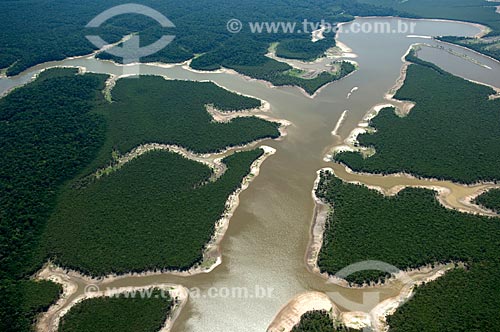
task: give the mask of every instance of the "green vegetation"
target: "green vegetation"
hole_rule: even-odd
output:
[[[401,117],[395,114],[393,109],[389,108],[383,110],[370,122],[370,126],[377,129],[376,133],[359,135],[358,139],[361,145],[375,147],[376,153],[372,156],[364,159],[359,153],[349,152],[341,153],[335,156],[335,160],[344,163],[356,171],[385,174],[403,172],[429,178],[449,179],[456,182],[473,183],[480,181],[495,181],[500,179],[500,169],[496,166],[500,157],[500,138],[492,133],[500,133],[500,99],[489,100],[489,96],[495,93],[493,89],[453,76],[434,65],[421,60],[411,54],[407,59],[418,63],[409,66],[404,85],[394,97],[401,100],[414,101],[416,105],[407,116]]]
[[[0,327],[2,331],[31,331],[35,319],[38,314],[47,310],[49,306],[55,303],[62,292],[62,287],[49,281],[13,280],[4,279],[0,281],[0,289],[2,293],[0,296]]]
[[[319,266],[323,272],[334,274],[348,265],[365,260],[378,260],[386,262],[401,269],[416,268],[429,264],[461,261],[471,263],[488,260],[497,260],[500,252],[500,223],[498,219],[463,213],[445,208],[436,200],[434,191],[419,189],[405,189],[393,197],[387,197],[380,193],[362,186],[345,183],[330,173],[323,173],[316,195],[334,207],[334,211],[330,217],[326,230],[324,243],[318,259]],[[348,280],[358,284],[377,280],[385,275],[378,271],[365,271],[349,276]]]
[[[84,36],[91,34],[100,35],[110,43],[119,41],[123,36],[133,32],[139,32],[142,44],[149,44],[165,34],[176,35],[175,40],[164,49],[140,61],[147,62],[179,63],[201,54],[193,63],[193,68],[211,70],[224,66],[238,70],[240,65],[244,75],[261,74],[253,77],[260,79],[273,78],[276,85],[298,85],[311,93],[323,85],[336,79],[328,74],[309,83],[297,79],[289,80],[285,74],[275,79],[276,72],[286,72],[285,64],[277,62],[265,63],[269,60],[264,56],[271,43],[284,41],[279,51],[289,56],[310,59],[320,56],[333,40],[315,43],[310,42],[310,33],[298,32],[293,33],[284,31],[253,33],[247,23],[252,22],[295,22],[300,26],[305,19],[316,24],[323,19],[331,23],[352,20],[354,16],[389,15],[399,14],[395,10],[367,4],[361,4],[356,1],[332,0],[315,3],[312,7],[310,2],[302,0],[292,0],[285,3],[279,1],[257,0],[250,2],[231,0],[219,3],[215,6],[208,0],[178,2],[174,0],[159,1],[143,0],[137,2],[151,7],[165,14],[177,27],[163,30],[155,21],[140,15],[122,15],[110,20],[99,29],[84,29],[86,24],[104,10],[125,2],[121,0],[100,1],[92,0],[81,3],[70,0],[26,0],[12,5],[12,1],[0,1],[0,28],[3,32],[0,36],[0,68],[8,68],[7,75],[15,75],[38,63],[91,53],[95,48]],[[242,31],[236,34],[230,33],[225,25],[230,18],[240,18],[244,24]],[[120,60],[106,53],[98,56],[105,59]]]
[[[341,61],[340,68],[336,73],[324,72],[312,79],[302,78],[295,75],[290,75],[290,72],[293,68],[288,64],[271,59],[265,56],[268,50],[268,43],[252,43],[251,40],[243,40],[234,46],[232,45],[194,59],[191,63],[191,67],[198,70],[214,70],[223,67],[232,69],[246,76],[271,82],[274,86],[287,86],[291,85],[303,88],[307,93],[312,94],[323,86],[331,82],[341,79],[355,70],[355,66],[351,63],[346,61]],[[280,48],[278,44],[277,51],[277,55]]]
[[[306,313],[302,315],[300,321],[292,330],[292,332],[351,332],[360,331],[354,329],[348,328],[340,324],[334,323],[331,316],[327,311],[321,310],[315,310]]]
[[[90,299],[81,302],[74,306],[61,320],[59,328],[59,332],[155,332],[160,330],[170,313],[172,307],[173,301],[166,291],[155,289],[148,294],[152,295],[145,298],[141,297],[139,292],[131,292],[112,297],[102,297]]]
[[[486,39],[467,38],[448,36],[437,38],[442,41],[451,43],[466,47],[476,51],[482,53],[495,59],[500,61],[500,41],[498,37],[494,37]]]
[[[106,76],[93,74],[77,75],[76,69],[54,69],[43,72],[35,81],[15,90],[0,100],[0,331],[29,331],[36,314],[45,309],[58,298],[59,287],[53,284],[35,282],[28,279],[50,255],[40,241],[61,194],[89,184],[89,173],[107,164],[117,151],[126,152],[137,144],[155,142],[183,144],[196,151],[220,150],[226,146],[239,144],[263,137],[274,137],[278,135],[276,124],[253,118],[210,127],[217,135],[203,129],[211,120],[203,105],[207,102],[225,111],[260,106],[260,101],[230,93],[210,83],[186,83],[146,77],[119,82],[116,91],[117,101],[111,104],[102,97]],[[196,192],[201,193],[215,186],[228,190],[239,168],[228,170],[224,181],[206,185]],[[204,168],[194,167],[188,167],[202,172],[191,176],[202,181],[210,171]],[[198,197],[202,202],[222,200],[219,192],[209,199]],[[209,212],[205,216],[212,215],[222,207],[218,205],[208,208]],[[138,99],[127,101],[132,112],[124,104],[128,97],[121,97],[121,93]],[[182,88],[194,93],[199,98],[187,98],[188,94]],[[242,156],[231,164],[238,165],[246,159]]]
[[[237,118],[228,123],[221,123],[213,122],[211,116],[206,110],[206,105],[210,104],[223,111],[241,110],[259,107],[262,103],[255,99],[235,94],[208,82],[176,81],[166,80],[161,77],[149,76],[143,76],[139,78],[120,79],[112,91],[113,103],[105,105],[97,112],[107,119],[108,127],[108,134],[99,159],[100,166],[110,159],[113,150],[123,154],[137,146],[146,143],[159,143],[179,145],[195,152],[204,153],[220,151],[228,147],[243,145],[253,141],[265,138],[279,138],[278,124],[253,117]]]
[[[281,41],[277,46],[276,51],[276,55],[282,58],[295,59],[307,61],[311,61],[323,56],[326,51],[330,48],[335,47],[335,41],[334,37],[330,36],[325,36],[325,39],[320,40],[315,42],[311,42],[309,35],[307,39],[289,39]]]
[[[428,284],[418,287],[414,296],[411,300],[396,311],[394,315],[388,317],[388,322],[390,326],[389,332],[412,332],[431,331],[454,332],[487,331],[500,331],[500,272],[500,262],[483,262],[475,264],[468,270],[456,269],[449,272],[444,276]]]
[[[316,194],[333,207],[325,232],[325,238],[318,263],[322,271],[333,274],[348,265],[365,260],[380,260],[394,265],[401,269],[414,268],[428,264],[463,261],[467,268],[458,267],[437,280],[417,288],[415,296],[388,318],[391,332],[444,331],[497,331],[500,327],[500,235],[500,219],[467,214],[444,208],[436,199],[432,191],[421,189],[405,189],[393,197],[386,197],[378,192],[359,185],[345,183],[330,173],[323,172]],[[359,284],[385,277],[379,271],[364,271],[349,276],[348,281]]]
[[[493,189],[476,198],[475,203],[483,206],[498,213],[500,213],[500,189]]]
[[[117,171],[83,188],[70,188],[62,195],[55,213],[49,222],[45,236],[45,244],[57,264],[95,276],[113,273],[139,272],[149,270],[173,269],[186,270],[201,261],[203,249],[213,234],[215,223],[224,213],[227,197],[238,188],[243,178],[248,174],[251,163],[262,154],[261,149],[234,154],[222,160],[229,168],[216,182],[208,182],[212,172],[207,166],[184,158],[174,153],[160,151],[152,152],[133,160]]]
[[[14,90],[0,101],[0,331],[30,331],[32,322],[36,314],[45,309],[56,300],[60,291],[59,287],[49,282],[33,282],[26,278],[39,268],[43,262],[42,258],[34,254],[46,221],[55,203],[57,190],[63,183],[77,175],[95,156],[104,136],[104,122],[90,112],[97,105],[103,102],[100,91],[104,86],[105,77],[91,74],[75,75],[75,70],[57,70],[44,71],[37,80],[21,88]]]

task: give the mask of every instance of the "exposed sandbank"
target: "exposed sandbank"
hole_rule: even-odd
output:
[[[337,137],[338,131],[342,125],[347,115],[348,111],[349,110],[344,110],[344,111],[341,115],[341,116],[335,126],[332,132],[332,135]]]
[[[222,256],[220,248],[220,244],[227,230],[231,218],[239,203],[239,196],[259,174],[261,165],[267,158],[275,153],[276,149],[266,146],[259,147],[264,150],[264,154],[252,163],[249,174],[243,179],[240,188],[230,195],[226,203],[226,208],[224,214],[215,224],[215,230],[211,240],[207,244],[203,253],[203,261],[187,271],[149,271],[141,273],[131,273],[120,275],[109,275],[105,277],[97,278],[93,278],[84,275],[76,271],[63,269],[50,263],[46,264],[43,269],[35,275],[36,279],[50,280],[63,285],[64,293],[57,303],[49,308],[47,312],[41,316],[37,324],[37,330],[43,332],[56,332],[60,318],[73,306],[80,301],[90,297],[86,294],[73,299],[71,298],[77,291],[79,286],[76,280],[87,287],[92,286],[102,286],[114,281],[132,276],[172,275],[181,276],[189,276],[202,273],[209,273],[222,263]],[[162,331],[168,332],[179,312],[173,312],[175,313],[170,320],[167,321]],[[171,287],[177,289],[179,293],[183,298],[187,298],[187,290],[180,286],[172,285],[168,285],[164,287]],[[157,287],[157,285],[148,285],[147,287],[131,288],[127,288],[119,289],[118,292],[137,290],[146,288]],[[97,296],[109,296],[109,294],[96,292]],[[185,300],[179,301],[179,310],[184,304]],[[186,296],[183,295],[185,291]]]
[[[331,313],[333,319],[339,317],[340,311],[326,294],[319,292],[307,292],[298,295],[282,308],[272,321],[267,330],[269,332],[287,332],[291,331],[293,327],[299,323],[302,315],[309,311],[316,310],[324,310]]]
[[[162,326],[160,332],[169,332],[188,299],[188,290],[180,285],[168,284],[154,284],[143,287],[125,287],[101,290],[95,285],[90,285],[86,292],[80,295],[75,297],[78,287],[76,283],[72,281],[71,277],[61,270],[55,269],[51,269],[49,263],[41,271],[37,273],[36,278],[40,280],[48,280],[63,286],[63,294],[55,304],[49,308],[49,310],[38,317],[35,327],[37,332],[57,332],[61,318],[65,315],[77,304],[85,300],[98,297],[109,297],[124,293],[131,292],[142,291],[155,288],[167,291],[174,302],[169,316]]]
[[[387,327],[386,317],[392,314],[412,297],[416,286],[433,281],[442,276],[448,271],[454,268],[455,264],[451,263],[444,265],[439,265],[434,267],[428,266],[406,272],[402,271],[393,276],[389,282],[401,284],[401,290],[396,296],[386,299],[378,304],[368,312],[356,311],[341,311],[335,302],[326,294],[319,292],[307,292],[298,295],[285,305],[274,318],[267,330],[269,332],[290,332],[294,326],[298,324],[302,315],[307,312],[315,310],[324,310],[330,313],[331,318],[335,322],[340,322],[348,327],[357,329],[370,328],[377,332],[387,331]],[[359,288],[370,288],[367,286]]]

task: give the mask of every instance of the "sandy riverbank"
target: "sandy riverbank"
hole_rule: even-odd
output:
[[[272,323],[268,327],[267,332],[287,332],[291,331],[293,327],[299,323],[302,315],[309,311],[316,310],[324,310],[330,312],[333,319],[339,317],[340,311],[326,294],[319,292],[306,292],[298,295],[282,308],[278,314],[274,318]]]
[[[78,287],[71,277],[59,269],[51,269],[49,263],[41,271],[37,273],[36,278],[40,280],[48,280],[62,285],[63,289],[63,293],[59,300],[44,313],[38,317],[35,327],[37,332],[57,332],[61,318],[65,315],[77,304],[88,299],[100,297],[109,297],[128,292],[139,292],[155,288],[167,291],[174,302],[169,316],[161,328],[160,332],[169,332],[187,301],[189,294],[187,289],[179,285],[169,284],[154,284],[143,287],[126,287],[100,290],[98,286],[94,285],[89,286],[84,294],[74,297]]]
[[[43,269],[35,275],[36,279],[50,280],[63,285],[63,295],[55,305],[51,306],[47,312],[41,316],[37,324],[37,330],[43,332],[55,332],[59,323],[60,318],[69,311],[72,306],[81,301],[88,298],[93,297],[93,295],[84,294],[73,299],[72,296],[78,291],[78,284],[76,280],[87,287],[99,287],[114,281],[132,276],[172,275],[181,276],[190,276],[202,273],[209,273],[222,262],[222,256],[220,248],[220,244],[227,230],[231,218],[239,204],[239,196],[259,174],[262,163],[270,156],[274,154],[276,150],[267,146],[260,146],[265,153],[252,164],[249,174],[244,178],[239,189],[230,195],[226,203],[226,209],[223,215],[216,223],[215,230],[212,238],[206,246],[203,255],[203,262],[187,271],[150,271],[142,273],[130,273],[122,275],[111,275],[101,278],[93,278],[83,275],[76,271],[63,269],[50,263],[46,264]],[[176,289],[183,298],[187,298],[187,291],[180,286],[172,285],[164,286]],[[163,332],[168,332],[179,312],[174,312],[175,314],[164,326]],[[120,292],[144,289],[144,287],[140,288],[124,288],[117,291]],[[112,295],[105,292],[92,292],[100,296],[108,296]],[[179,311],[184,304],[185,300],[179,302]],[[158,285],[151,285],[145,288],[155,287]]]
[[[377,331],[386,331],[387,327],[386,318],[411,298],[415,287],[424,283],[430,282],[442,276],[448,271],[455,267],[455,263],[430,265],[415,269],[410,269],[406,271],[400,271],[387,280],[385,284],[401,284],[401,290],[397,296],[387,299],[375,306],[370,312],[348,311],[337,313],[334,318],[349,327],[360,329],[366,327],[370,327]],[[350,285],[346,280],[336,278],[320,271],[317,261],[322,246],[325,227],[331,207],[316,197],[315,190],[319,182],[319,172],[312,193],[315,203],[315,209],[308,248],[306,255],[306,263],[309,271],[318,275],[328,282],[347,288],[372,289],[381,284],[357,286]],[[300,320],[300,316],[305,312],[319,309],[315,301],[297,301],[293,299],[276,317],[268,331],[289,331]],[[316,299],[319,295],[312,295],[312,300]],[[326,168],[322,171],[331,171],[331,168]],[[332,303],[335,309],[335,298]],[[274,329],[278,326],[281,330]]]
[[[322,247],[325,229],[328,218],[332,210],[331,207],[316,196],[316,192],[320,179],[320,173],[323,171],[328,171],[333,172],[333,168],[324,168],[318,171],[317,170],[317,175],[311,194],[315,204],[313,218],[309,237],[309,241],[306,252],[305,259],[306,265],[309,271],[322,276],[325,277],[321,272],[317,263],[320,251]]]
[[[446,208],[456,210],[463,213],[476,214],[486,216],[498,216],[495,212],[473,203],[473,199],[481,194],[490,190],[500,188],[500,184],[496,184],[492,182],[480,182],[472,184],[460,184],[449,181],[432,178],[424,178],[401,172],[389,175],[385,175],[373,173],[355,172],[346,165],[336,163],[334,166],[334,174],[344,182],[366,186],[371,189],[376,190],[387,196],[393,196],[397,194],[402,190],[409,187],[433,190],[437,193],[436,199]],[[401,183],[388,188],[384,188],[378,185],[370,184],[370,180],[376,177],[378,180],[383,179],[387,182],[396,182]],[[406,184],[400,184],[406,182]]]
[[[63,269],[52,265],[51,269],[57,275],[65,274],[68,278],[77,278],[87,284],[96,284],[94,285],[106,284],[113,281],[133,276],[171,275],[180,276],[190,276],[202,273],[206,273],[210,272],[221,263],[222,259],[220,249],[220,244],[229,225],[230,220],[239,203],[239,196],[259,174],[261,165],[265,160],[277,151],[273,148],[265,145],[260,147],[265,153],[252,163],[249,174],[243,179],[239,189],[229,196],[226,202],[226,208],[224,213],[221,217],[215,224],[215,230],[211,239],[207,244],[203,253],[203,259],[201,263],[186,271],[167,270],[157,271],[148,271],[141,273],[130,273],[118,275],[114,274],[98,278],[93,278],[82,274],[76,271]]]
[[[347,115],[348,111],[349,110],[344,110],[340,117],[331,133],[333,137],[338,135],[338,131],[342,125]]]
[[[319,292],[309,292],[298,295],[285,305],[276,316],[268,328],[267,332],[290,332],[294,326],[298,324],[302,315],[307,312],[315,310],[324,310],[329,312],[333,321],[342,323],[349,328],[361,329],[368,327],[377,332],[387,331],[387,327],[386,317],[392,314],[412,297],[414,292],[415,287],[433,281],[442,276],[448,271],[455,268],[455,263],[442,265],[421,267],[423,268],[407,271],[401,271],[394,275],[388,283],[399,283],[401,288],[400,292],[395,296],[385,300],[376,305],[370,312],[354,311],[340,311],[333,298],[333,300],[326,294]],[[360,288],[367,289],[374,286],[365,286]],[[331,295],[340,296],[337,292]]]

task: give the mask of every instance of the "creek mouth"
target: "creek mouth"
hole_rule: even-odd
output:
[[[304,257],[308,247],[314,204],[311,194],[317,171],[325,167],[338,167],[322,159],[333,147],[340,145],[374,105],[385,103],[384,96],[397,80],[402,66],[401,57],[415,42],[440,43],[430,39],[407,38],[406,34],[347,34],[349,23],[338,37],[340,41],[351,48],[358,56],[359,69],[347,78],[324,87],[313,99],[304,96],[298,88],[286,87],[271,89],[264,83],[228,73],[199,73],[186,70],[180,65],[165,67],[145,64],[138,66],[141,74],[162,75],[170,78],[200,81],[211,80],[228,89],[269,101],[271,108],[268,114],[274,118],[286,120],[294,124],[287,128],[287,136],[281,141],[260,142],[276,149],[276,153],[264,163],[259,175],[240,196],[240,204],[221,243],[222,263],[210,273],[191,276],[156,275],[152,276],[132,276],[103,283],[102,287],[140,287],[157,284],[178,284],[190,289],[200,289],[202,296],[188,300],[171,331],[265,331],[276,315],[289,301],[299,294],[310,291],[324,293],[337,292],[354,303],[361,303],[358,308],[339,307],[339,311],[371,310],[362,305],[364,293],[377,293],[381,302],[399,295],[402,286],[395,283],[360,290],[327,283],[325,279],[308,271]],[[436,49],[420,54],[425,59],[433,62],[454,74],[500,87],[500,64],[480,55],[455,47],[456,51],[464,53],[491,68],[484,68],[458,57],[448,62],[452,54]],[[26,83],[38,70],[53,66],[82,67],[92,72],[122,75],[124,67],[108,62],[84,57],[45,64],[35,67],[16,77],[0,79],[0,92]],[[449,35],[473,36],[480,32],[478,28],[465,23],[420,20],[413,35],[426,36]],[[229,289],[246,288],[253,297],[210,296],[209,289]],[[399,18],[357,18],[358,23],[388,22],[396,28]],[[75,298],[84,293],[86,281],[75,277],[76,288]],[[393,187],[401,184],[397,178],[376,180],[384,187]],[[265,297],[256,297],[256,289],[273,289]],[[333,137],[332,131],[346,109],[345,117]],[[354,87],[359,88],[347,98]]]

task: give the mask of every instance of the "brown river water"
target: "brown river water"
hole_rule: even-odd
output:
[[[360,303],[358,307],[347,310],[371,310],[370,305],[361,304],[364,294],[374,291],[381,300],[397,295],[401,289],[396,283],[362,290],[333,285],[307,269],[305,260],[314,208],[314,202],[311,194],[317,171],[324,167],[334,167],[332,163],[322,160],[332,147],[342,144],[368,111],[376,104],[385,103],[384,94],[395,84],[403,64],[401,58],[413,43],[438,44],[430,39],[407,37],[408,33],[351,33],[348,23],[338,38],[358,55],[359,70],[345,79],[327,86],[313,99],[305,96],[299,89],[291,87],[273,88],[262,82],[227,73],[195,73],[178,66],[169,68],[151,65],[140,65],[141,74],[165,75],[170,78],[194,80],[211,80],[229,89],[266,100],[271,104],[270,116],[293,122],[287,129],[288,134],[283,140],[263,142],[277,150],[276,154],[268,158],[261,167],[260,174],[240,196],[240,204],[233,217],[222,244],[222,264],[209,273],[186,277],[163,275],[122,278],[100,287],[144,286],[157,283],[169,283],[180,284],[188,288],[199,287],[201,295],[189,300],[173,327],[173,331],[217,332],[222,331],[265,331],[279,310],[298,294],[308,291],[338,292],[348,300]],[[500,87],[500,63],[458,47],[445,45],[476,60],[490,68],[487,68],[439,49],[425,47],[420,54],[423,59],[432,61],[456,75]],[[451,190],[449,205],[461,208],[461,199],[479,190],[450,183],[427,180],[417,180],[404,177],[386,177],[349,174],[340,166],[335,166],[336,173],[343,178],[389,189],[400,185],[431,185],[445,187]],[[37,66],[14,78],[0,79],[0,92],[25,83],[39,70],[53,66],[81,66],[92,72],[122,74],[124,67],[90,58],[76,58]],[[420,20],[411,34],[422,36],[450,35],[473,36],[480,30],[475,26],[464,23]],[[209,290],[233,289],[246,288],[250,295],[246,297],[208,294]],[[357,18],[356,23],[390,22],[396,28],[398,19],[389,18]],[[335,137],[330,133],[346,109],[346,116]],[[254,293],[256,288],[267,289],[267,296],[262,298]],[[75,296],[82,294],[86,283],[74,279],[80,286]],[[348,99],[347,95],[355,87],[359,87]]]

